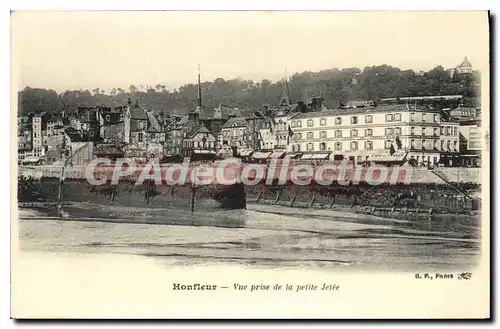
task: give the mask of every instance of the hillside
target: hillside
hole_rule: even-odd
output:
[[[289,86],[292,101],[309,101],[313,96],[322,95],[328,108],[336,108],[340,102],[346,102],[350,100],[376,100],[387,97],[458,94],[468,98],[478,97],[480,77],[478,71],[471,75],[454,75],[452,79],[448,73],[441,65],[425,73],[417,73],[411,70],[404,70],[386,65],[363,68],[330,69],[317,72],[307,72],[297,73],[290,77]],[[80,106],[117,106],[124,105],[129,97],[140,102],[144,107],[170,114],[185,114],[196,106],[197,84],[188,84],[170,92],[162,84],[143,92],[139,91],[137,87],[131,85],[127,91],[119,88],[105,91],[98,88],[91,90],[69,90],[59,94],[52,90],[27,87],[18,93],[18,107],[22,115],[32,112],[46,111],[50,112],[71,111]],[[284,80],[274,82],[265,79],[259,82],[238,79],[226,80],[218,78],[211,82],[202,82],[203,105],[217,105],[221,102],[226,105],[233,106],[248,112],[258,109],[265,105],[272,106],[279,103],[283,89]]]

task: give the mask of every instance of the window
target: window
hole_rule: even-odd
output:
[[[365,129],[365,136],[369,137],[373,135],[373,130],[371,129]]]
[[[307,146],[307,150],[310,151],[314,150],[314,144],[312,143],[308,143]]]
[[[365,144],[365,149],[368,150],[373,150],[373,143],[370,141],[366,141]]]
[[[411,113],[410,116],[410,122],[415,122],[415,113]]]
[[[426,123],[424,122],[426,122],[426,117],[425,113],[422,113],[422,122]]]
[[[422,140],[422,149],[426,149],[427,140],[426,142],[426,140]]]
[[[398,113],[394,115],[394,121],[396,121],[400,122],[401,120],[401,115],[402,114]]]
[[[340,142],[336,142],[334,148],[336,150],[342,150],[342,144]]]
[[[395,135],[397,136],[401,135],[401,128],[400,127],[396,127],[395,130]]]
[[[353,116],[352,118],[351,116],[351,124],[357,124],[358,122],[358,118],[357,116]]]
[[[321,126],[325,126],[326,124],[326,119],[325,118],[321,118],[320,120],[320,124]]]
[[[410,147],[411,149],[415,149],[415,140],[411,140],[410,143]]]
[[[440,141],[436,140],[434,142],[434,148],[435,150],[439,150],[439,142]]]
[[[366,115],[365,118],[365,123],[372,123],[373,121],[373,116],[371,115]]]
[[[425,136],[426,134],[426,128],[424,127],[422,127],[422,136]]]
[[[358,148],[358,143],[356,141],[352,141],[350,145],[351,145],[351,150],[357,150]]]
[[[302,121],[297,121],[297,127],[302,127]]]
[[[390,149],[392,144],[392,141],[390,140],[386,140],[385,143],[384,147],[386,148],[384,149]]]
[[[411,127],[411,135],[415,135],[415,127]]]
[[[142,133],[138,133],[138,142],[142,142],[143,140],[143,134]]]
[[[291,122],[291,127],[294,128],[296,127],[296,122],[294,121]]]
[[[451,127],[447,126],[449,127],[446,127],[446,133],[447,137],[449,135],[451,135]]]
[[[454,142],[454,151],[459,151],[458,146],[458,141],[454,141],[453,144]]]
[[[312,132],[308,132],[307,135],[307,139],[313,139],[314,137],[314,133]]]
[[[350,135],[351,133],[351,137],[357,137],[358,135],[358,131],[356,129],[352,129],[354,130],[351,130]]]
[[[320,138],[326,138],[327,136],[327,132],[325,131],[321,131],[320,134]]]
[[[441,145],[440,150],[444,150],[445,146],[444,145],[444,140],[441,140]]]
[[[313,125],[313,121],[314,120],[310,119],[308,120],[307,121],[307,127],[312,127]]]
[[[438,136],[439,135],[439,131],[438,128],[434,128],[434,136]]]
[[[342,118],[340,117],[336,117],[335,120],[335,125],[341,125],[342,123]]]
[[[296,150],[299,151],[300,151],[301,148],[299,143],[296,147]]]
[[[439,118],[438,114],[434,114],[433,117],[434,122],[439,122]]]
[[[342,130],[336,130],[335,133],[335,137],[337,138],[341,138],[342,136]]]
[[[295,133],[294,136],[296,140],[298,140],[302,139],[302,134],[300,133]]]
[[[449,151],[450,151],[451,146],[451,142],[449,139],[446,144],[446,150]]]
[[[393,134],[393,129],[391,128],[386,128],[386,136],[392,136]]]
[[[324,142],[320,143],[320,149],[321,151],[325,151],[326,149],[326,144],[327,143]]]
[[[393,115],[391,114],[386,114],[386,122],[392,122],[393,120]]]
[[[457,136],[457,127],[453,127],[453,135],[456,136]]]

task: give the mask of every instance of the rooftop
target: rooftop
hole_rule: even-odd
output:
[[[122,156],[125,154],[123,150],[117,146],[113,145],[104,144],[100,144],[100,145],[95,146],[93,150],[94,155],[99,156],[107,156],[111,155]]]
[[[230,118],[223,126],[223,128],[240,127],[245,127],[247,123],[245,118],[241,117],[232,117],[234,118]]]
[[[186,136],[187,139],[191,139],[192,138],[199,133],[206,133],[210,134],[210,132],[204,125],[200,124],[199,124],[193,127]]]
[[[121,114],[122,113],[116,112],[106,112],[101,114],[103,118],[104,122],[104,123],[109,124],[117,123],[122,121]]]
[[[437,109],[422,106],[415,109],[413,106],[407,106],[403,104],[397,104],[395,105],[379,106],[375,107],[363,108],[352,108],[340,109],[325,111],[320,111],[303,113],[299,113],[295,118],[297,119],[304,118],[308,118],[330,116],[334,116],[354,114],[386,113],[395,112],[433,112],[437,113],[441,112]]]
[[[83,137],[82,136],[80,132],[72,128],[67,128],[64,130],[66,135],[70,138],[71,142],[82,142],[87,140]]]
[[[233,116],[241,116],[240,111],[236,108],[220,104],[217,108],[205,106],[197,107],[194,111],[199,114],[199,119],[203,121],[214,120],[227,120]]]
[[[472,68],[472,66],[467,57],[465,57],[461,64],[460,63],[459,67],[465,67]]]
[[[148,118],[144,109],[140,107],[131,107],[130,110],[131,119],[143,120],[147,120]]]
[[[149,120],[149,132],[158,133],[162,131],[161,127],[157,119],[154,115],[154,114],[150,112],[146,112],[148,120]]]

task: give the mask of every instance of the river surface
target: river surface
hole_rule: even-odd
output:
[[[480,225],[477,219],[442,219],[438,220],[418,219],[405,220],[385,219],[367,215],[327,210],[300,209],[268,205],[249,205],[247,210],[218,210],[209,202],[198,204],[194,215],[183,205],[168,204],[168,208],[141,208],[116,205],[112,206],[86,202],[72,202],[63,208],[70,214],[70,219],[60,220],[55,210],[24,208],[19,209],[19,247],[22,252],[109,254],[136,255],[151,258],[166,266],[217,265],[229,264],[263,268],[284,268],[363,269],[401,271],[463,270],[473,268],[480,260]]]

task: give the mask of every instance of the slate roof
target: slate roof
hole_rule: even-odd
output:
[[[131,119],[143,120],[147,120],[148,118],[144,109],[139,107],[134,107],[130,108]]]
[[[234,118],[230,118],[223,126],[223,128],[240,127],[245,127],[247,123],[246,124],[246,119],[242,117],[232,117]]]
[[[211,134],[211,133],[204,125],[200,124],[198,124],[193,127],[186,136],[187,139],[191,139],[191,138],[195,137],[196,134],[201,133],[207,133]]]
[[[151,132],[158,133],[162,131],[161,127],[157,119],[154,115],[154,114],[150,112],[146,112],[149,123],[148,127],[149,127],[148,131]]]
[[[203,121],[214,120],[228,120],[232,116],[241,116],[240,111],[236,108],[235,108],[221,104],[216,108],[204,106],[198,107],[193,111],[199,113],[199,119]]]
[[[295,104],[279,106],[280,107],[272,108],[271,110],[275,117],[276,116],[282,116],[287,115],[290,113],[292,113],[298,110],[298,105],[296,102]]]
[[[101,145],[103,144],[95,146],[93,151],[94,155],[99,156],[114,155],[123,156],[125,153],[122,149],[114,145]]]
[[[177,123],[182,126],[186,125],[189,121],[189,116],[185,115],[187,116],[182,117],[182,119]]]
[[[303,113],[299,113],[296,117],[296,119],[305,118],[311,118],[316,117],[329,116],[355,114],[360,114],[381,113],[388,112],[386,113],[407,111],[416,112],[431,112],[440,113],[440,110],[426,107],[416,107],[418,109],[408,108],[403,104],[397,104],[395,105],[384,105],[375,107],[365,108],[352,108],[340,109],[325,111],[320,111]]]

